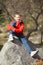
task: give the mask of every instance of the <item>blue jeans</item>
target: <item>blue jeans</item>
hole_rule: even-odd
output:
[[[19,38],[22,43],[30,54],[31,50],[32,51],[31,47],[30,46],[26,39],[23,35],[19,35]]]
[[[12,34],[13,32],[11,30],[10,35],[11,33],[14,37],[14,35],[17,36],[22,43],[30,54],[31,51],[33,50],[31,48],[25,37],[23,34],[20,34],[16,33]]]

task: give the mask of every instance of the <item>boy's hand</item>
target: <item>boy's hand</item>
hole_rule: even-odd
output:
[[[13,26],[12,26],[8,24],[7,27],[6,25],[7,30],[12,30],[14,33],[15,29]]]
[[[11,30],[11,26],[9,24],[6,26],[7,30]]]

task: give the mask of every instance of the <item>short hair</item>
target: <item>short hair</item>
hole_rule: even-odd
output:
[[[16,17],[16,15],[20,16],[21,18],[22,15],[18,13],[17,14],[16,12],[14,17]]]

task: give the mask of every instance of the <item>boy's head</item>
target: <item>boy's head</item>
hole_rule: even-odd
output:
[[[17,21],[21,21],[22,19],[21,15],[17,14],[15,14],[14,19]]]

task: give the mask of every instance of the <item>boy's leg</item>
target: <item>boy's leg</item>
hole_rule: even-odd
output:
[[[12,30],[11,32],[10,30],[9,35],[8,41],[10,41],[15,40],[13,38],[14,34],[13,36],[14,32]]]
[[[8,41],[12,41],[13,40],[13,36],[14,35],[10,34],[8,40]]]
[[[26,48],[28,52],[29,52],[31,56],[34,56],[38,51],[39,50],[34,51],[32,50],[29,44],[25,38],[24,36],[19,36],[20,40]]]
[[[18,37],[20,38],[20,40],[23,44],[29,53],[32,51],[32,50],[29,44],[23,35]]]

